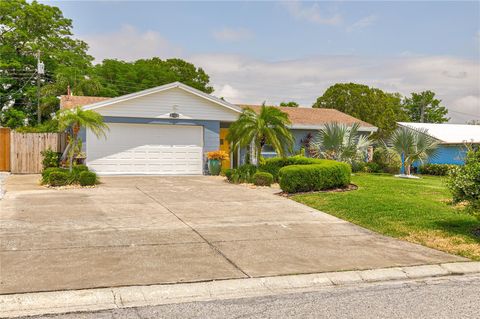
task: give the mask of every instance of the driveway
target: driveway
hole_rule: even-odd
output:
[[[6,195],[0,202],[0,270],[1,280],[0,293],[10,293],[134,285],[186,282],[374,268],[459,261],[465,259],[380,235],[274,194],[274,188],[254,189],[241,185],[231,185],[216,177],[102,177],[103,184],[96,188],[52,190],[37,185],[38,175],[11,175],[6,182]]]

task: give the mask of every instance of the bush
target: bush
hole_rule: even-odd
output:
[[[49,149],[42,151],[41,154],[43,156],[42,165],[44,170],[47,168],[54,167],[58,167],[59,165],[59,154],[49,148]]]
[[[338,187],[345,187],[350,183],[351,173],[351,166],[345,163],[328,160],[317,160],[322,162],[317,164],[303,165],[293,165],[282,168],[279,172],[279,176],[280,186],[282,190],[289,193],[313,191],[323,190]]]
[[[79,182],[81,186],[88,186],[95,185],[97,182],[97,176],[95,172],[89,171],[82,171],[79,175]]]
[[[449,171],[450,171],[454,169],[459,165],[447,164],[426,164],[419,166],[419,172],[420,174],[431,175],[444,176],[448,175]]]
[[[366,172],[373,173],[379,173],[383,172],[383,170],[381,166],[377,163],[373,162],[369,162],[368,164],[367,162],[364,168],[365,173]]]
[[[68,170],[66,169],[55,167],[51,167],[44,169],[41,174],[42,178],[41,183],[44,184],[49,184],[50,182],[50,174],[54,172],[64,172],[68,174]]]
[[[480,219],[480,149],[475,150],[471,149],[467,153],[466,161],[464,166],[457,166],[449,172],[446,184],[453,196],[453,201],[456,203],[464,201],[467,202],[470,209],[475,216]]]
[[[229,181],[231,181],[233,173],[234,173],[235,169],[227,168],[229,169],[226,169],[222,170],[224,175],[227,179]]]
[[[363,162],[355,161],[351,163],[352,172],[361,172],[365,171],[365,170],[367,163]]]
[[[48,183],[49,185],[54,186],[62,186],[70,184],[70,175],[68,172],[62,171],[54,171],[49,174]]]
[[[273,182],[273,175],[267,172],[258,172],[253,175],[253,183],[258,186],[270,186]]]
[[[266,159],[264,164],[259,166],[259,171],[271,173],[275,181],[278,182],[279,178],[279,173],[280,169],[286,166],[295,165],[304,165],[317,164],[322,162],[323,160],[319,159],[309,158],[303,156],[297,155],[299,156],[294,156],[286,158],[277,157]]]
[[[373,154],[372,162],[378,164],[378,170],[377,166],[373,167],[377,173],[383,172],[391,174],[397,174],[400,172],[401,164],[401,159],[399,155],[395,153],[390,152],[384,148],[376,148]]]

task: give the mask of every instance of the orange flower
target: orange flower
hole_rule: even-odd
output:
[[[229,156],[225,151],[219,150],[217,151],[208,152],[207,155],[208,159],[225,160],[226,160],[230,157]]]

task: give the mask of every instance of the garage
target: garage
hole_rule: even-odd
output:
[[[91,132],[87,130],[87,165],[100,174],[147,174],[170,175],[200,175],[203,171],[203,126],[145,124],[109,123],[109,130],[106,138],[98,138]]]

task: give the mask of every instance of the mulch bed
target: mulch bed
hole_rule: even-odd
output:
[[[352,191],[358,189],[358,186],[354,184],[350,184],[346,187],[342,188],[336,188],[319,191],[304,192],[292,193],[280,192],[275,194],[277,195],[285,197],[290,197],[296,195],[310,194],[323,193],[342,192]]]

